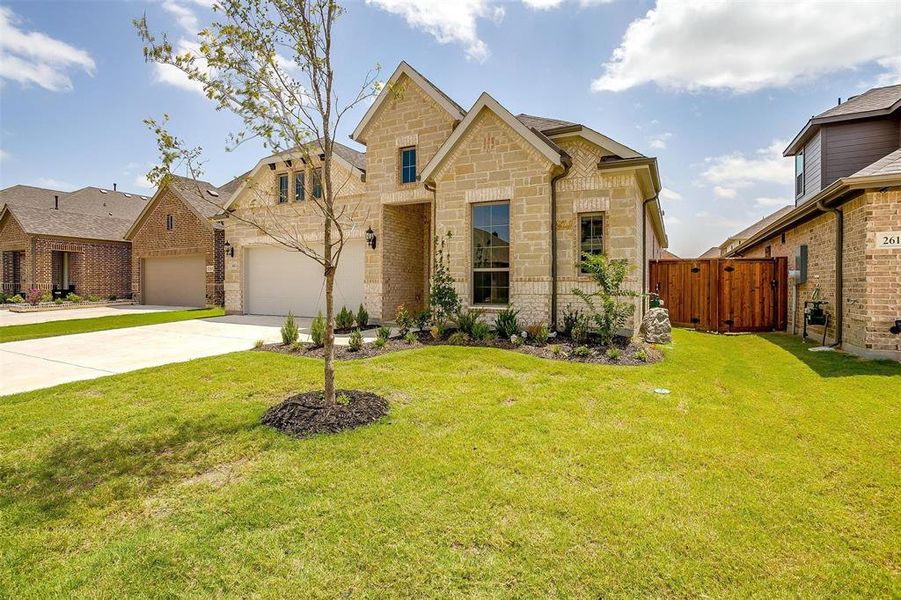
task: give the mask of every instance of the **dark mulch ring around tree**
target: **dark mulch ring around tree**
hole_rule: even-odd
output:
[[[272,427],[281,432],[297,438],[306,438],[322,433],[334,433],[366,425],[375,422],[387,413],[389,408],[387,400],[373,393],[356,390],[337,390],[337,403],[325,403],[323,390],[317,390],[296,395],[268,409],[261,418],[262,424]]]
[[[506,340],[495,339],[483,340],[468,339],[462,340],[448,336],[436,341],[428,331],[413,332],[417,341],[409,342],[400,337],[392,337],[381,349],[373,343],[364,344],[361,349],[354,351],[347,346],[335,346],[335,359],[340,360],[362,359],[418,347],[436,345],[448,345],[497,348],[511,350],[549,359],[588,363],[619,365],[643,365],[658,362],[663,358],[662,353],[653,345],[623,337],[615,337],[612,343],[606,347],[589,343],[582,346],[561,335],[551,339],[547,344],[541,345],[525,344],[517,346]],[[322,358],[324,354],[323,348],[309,344],[284,345],[280,344],[267,344],[257,350],[311,357]],[[578,348],[581,347],[587,348],[588,354]]]

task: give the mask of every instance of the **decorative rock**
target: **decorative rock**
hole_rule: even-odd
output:
[[[671,325],[668,312],[665,308],[651,308],[644,316],[640,327],[639,334],[647,343],[658,344],[668,344],[672,342],[671,333]]]

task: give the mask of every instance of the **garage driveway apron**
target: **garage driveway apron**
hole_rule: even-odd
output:
[[[217,318],[186,321],[6,343],[0,345],[0,396],[155,366],[251,349],[260,338],[267,343],[280,341],[280,329],[283,317],[247,316],[227,316]],[[297,319],[301,330],[301,341],[308,341],[309,320]],[[346,335],[336,343],[347,343]]]

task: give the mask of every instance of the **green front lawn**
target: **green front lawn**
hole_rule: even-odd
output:
[[[204,308],[176,311],[141,313],[68,320],[52,321],[34,324],[15,325],[0,327],[0,343],[7,342],[107,330],[165,323],[195,319],[223,316],[225,311],[221,308]]]
[[[901,366],[807,352],[796,339],[781,335],[728,337],[677,331],[675,345],[663,363],[641,367],[609,367],[544,360],[509,351],[440,346],[338,364],[339,385],[380,392],[391,400],[390,416],[367,428],[297,442],[257,424],[261,413],[289,393],[319,386],[321,362],[271,353],[244,352],[0,398],[0,597],[234,596],[238,597],[437,596],[547,597],[667,596],[758,597],[898,596],[901,591]]]

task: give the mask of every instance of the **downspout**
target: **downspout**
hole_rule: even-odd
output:
[[[817,208],[822,212],[832,212],[835,216],[835,304],[836,308],[835,313],[835,329],[836,331],[835,340],[832,346],[837,347],[841,345],[843,334],[843,223],[843,212],[837,208],[825,206],[824,202],[821,200],[817,202]]]
[[[656,194],[654,197],[644,200],[642,204],[642,289],[642,316],[646,311],[646,304],[648,281],[647,256],[647,216],[646,209],[649,203],[659,200]]]
[[[558,301],[557,284],[557,247],[556,218],[557,214],[556,199],[556,183],[568,174],[572,166],[572,160],[567,156],[562,156],[562,162],[564,169],[561,173],[552,178],[550,184],[550,213],[551,235],[551,304],[550,327],[551,331],[557,331],[557,305]]]
[[[437,197],[436,186],[434,183],[424,182],[423,184],[426,190],[431,192],[433,197],[432,204],[430,224],[430,233],[428,243],[428,253],[429,257],[427,273],[428,277],[428,283],[431,279],[434,260],[433,254],[435,245],[435,240],[437,237],[437,225],[436,221],[437,213]],[[428,303],[425,307],[429,308]],[[430,289],[426,290],[430,293]]]

